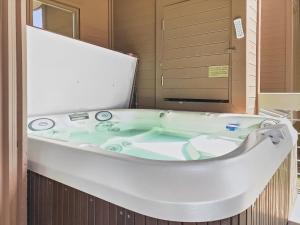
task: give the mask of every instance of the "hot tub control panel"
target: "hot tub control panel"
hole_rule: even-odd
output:
[[[89,114],[87,113],[75,113],[73,114],[69,114],[69,117],[71,121],[74,121],[85,120],[89,119]]]

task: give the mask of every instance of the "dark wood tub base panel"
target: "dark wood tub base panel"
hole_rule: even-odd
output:
[[[288,221],[289,205],[289,197],[290,157],[288,157],[273,177],[264,191],[253,205],[246,211],[236,216],[219,221],[196,223],[186,223],[166,221],[144,216],[110,203],[47,178],[31,171],[28,171],[28,225],[286,225]]]

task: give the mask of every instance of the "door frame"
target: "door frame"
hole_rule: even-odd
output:
[[[60,9],[61,10],[68,10],[68,11],[73,13],[73,18],[74,16],[73,23],[74,21],[73,28],[73,34],[71,38],[78,39],[80,39],[80,13],[79,8],[75,7],[52,0],[38,0],[40,3],[45,4],[40,7],[45,10],[45,6],[49,6]],[[27,0],[27,24],[33,26],[33,14],[32,16],[33,8],[33,0]],[[46,21],[46,18],[47,12],[46,10],[45,16],[43,13],[43,23],[47,22]]]
[[[27,202],[26,198],[27,192],[27,169],[26,146],[26,122],[27,118],[26,113],[26,38],[25,34],[26,16],[26,0],[1,0],[0,3],[0,62],[0,74],[1,78],[0,87],[0,105],[1,109],[0,132],[0,202],[0,225],[26,225],[27,221],[27,212],[26,208]]]
[[[299,91],[299,87],[295,86],[296,73],[299,73],[300,71],[299,59],[300,55],[300,45],[299,41],[300,35],[300,0],[288,0],[287,3],[286,10],[287,10],[286,14],[287,18],[286,17],[287,22],[286,43],[286,56],[287,56],[286,60],[287,64],[286,71],[286,91],[288,92],[292,92]]]
[[[286,44],[285,42],[286,48],[286,60],[285,75],[286,73],[285,80],[285,88],[288,92],[293,90],[293,86],[294,58],[293,50],[294,46],[294,0],[287,0],[285,5],[285,9],[286,31]]]

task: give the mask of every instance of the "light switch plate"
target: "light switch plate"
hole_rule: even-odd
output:
[[[242,20],[241,18],[238,18],[234,19],[234,25],[236,33],[236,37],[237,39],[241,39],[245,37],[244,29],[243,28]]]

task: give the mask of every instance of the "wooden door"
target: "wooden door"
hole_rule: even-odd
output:
[[[232,35],[231,24],[231,15],[232,11],[231,0],[191,0],[163,6],[160,10],[161,14],[161,32],[157,32],[158,51],[157,82],[157,106],[162,108],[166,102],[192,102],[228,103],[230,99],[231,53],[231,39]]]

